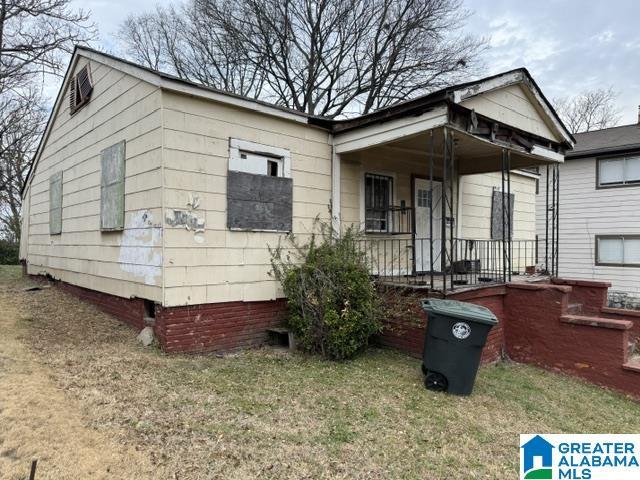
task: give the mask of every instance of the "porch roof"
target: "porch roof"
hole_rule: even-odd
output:
[[[443,129],[448,129],[455,138],[455,155],[458,172],[462,174],[491,172],[501,169],[501,150],[510,150],[512,168],[517,168],[563,162],[565,152],[573,147],[575,139],[567,130],[525,69],[520,69],[473,82],[459,85],[352,120],[333,123],[335,153],[342,154],[381,148],[394,150],[413,160],[420,161],[431,155],[442,156],[443,146]],[[490,105],[502,100],[501,96],[510,98],[498,110]],[[525,122],[516,122],[513,118],[523,118]]]

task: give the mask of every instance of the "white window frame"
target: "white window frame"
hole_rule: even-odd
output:
[[[271,157],[282,165],[282,173],[277,176],[291,179],[291,156],[289,150],[244,140],[234,138],[230,138],[229,149],[229,159],[228,170],[241,172],[246,171],[242,166],[242,159],[241,155],[245,152],[257,155],[262,155],[266,157]]]
[[[627,161],[633,159],[640,159],[640,153],[636,154],[616,157],[610,157],[598,158],[596,162],[597,174],[597,188],[606,188],[627,187],[640,186],[640,178],[631,180],[627,179]],[[602,174],[602,164],[614,161],[623,161],[623,178],[621,182],[613,182],[603,183],[601,182]]]
[[[640,267],[640,263],[630,263],[625,261],[624,254],[625,248],[624,244],[626,240],[640,240],[640,234],[623,234],[619,235],[595,235],[596,247],[596,252],[595,265],[598,266],[630,267]],[[622,240],[622,262],[602,262],[600,259],[600,240]]]

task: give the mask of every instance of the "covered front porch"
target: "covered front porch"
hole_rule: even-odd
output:
[[[526,129],[496,119],[480,112],[482,105],[469,100],[416,105],[406,104],[382,118],[349,123],[345,122],[334,141],[334,202],[338,202],[339,208],[332,207],[337,228],[357,227],[365,233],[359,246],[366,256],[371,273],[386,283],[423,288],[445,293],[451,290],[507,282],[533,275],[557,275],[559,209],[557,203],[559,188],[557,167],[563,160],[567,143],[550,134],[540,135],[542,129],[538,124]],[[548,194],[545,212],[535,212],[535,196],[538,189]],[[541,238],[536,235],[536,214],[545,216],[549,234]],[[539,186],[539,169],[548,169],[550,181]],[[499,109],[494,112],[494,117],[502,118]]]

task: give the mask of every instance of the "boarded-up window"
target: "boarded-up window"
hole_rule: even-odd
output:
[[[122,141],[101,152],[101,229],[106,231],[121,230],[124,228],[124,205],[125,171],[125,141]]]
[[[504,238],[509,239],[509,231],[512,240],[513,236],[513,222],[514,214],[515,194],[510,194],[509,208],[506,201],[507,194],[494,189],[492,200],[491,229],[491,239],[500,240],[503,238],[503,227],[504,229]],[[505,210],[504,215],[503,214],[503,209]]]
[[[292,231],[292,210],[293,182],[291,178],[291,162],[289,150],[236,139],[230,139],[230,147],[229,170],[227,180],[227,226],[231,229],[249,230]]]
[[[69,90],[70,113],[73,114],[77,111],[90,100],[91,95],[93,88],[93,86],[89,64],[87,64],[71,79]]]
[[[49,226],[50,234],[61,234],[62,230],[62,172],[58,172],[50,177],[49,198]]]

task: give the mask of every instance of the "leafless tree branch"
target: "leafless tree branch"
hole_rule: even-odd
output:
[[[157,8],[154,12],[131,17],[121,26],[120,35],[127,54],[135,60],[155,69],[168,70],[184,78],[243,95],[261,99],[311,114],[333,117],[369,112],[429,91],[476,72],[479,66],[478,56],[485,46],[484,40],[459,34],[468,16],[458,0],[189,0],[179,8]]]
[[[569,130],[573,133],[585,132],[607,128],[615,126],[619,123],[621,117],[619,108],[617,108],[615,102],[617,94],[611,87],[585,91],[573,97],[567,97],[557,98],[553,100],[554,107]]]

